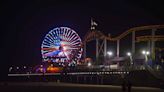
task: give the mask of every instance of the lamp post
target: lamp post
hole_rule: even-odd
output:
[[[108,60],[110,60],[113,55],[113,52],[112,51],[108,51],[107,53],[109,56],[108,55]]]
[[[148,55],[151,53],[149,51],[143,50],[142,53],[145,57],[145,68],[147,65],[148,59]]]
[[[130,52],[127,52],[127,56],[129,56],[130,60],[130,64],[133,65],[133,63],[132,56]]]
[[[145,62],[149,61],[148,60],[148,55],[151,53],[148,51],[143,50],[142,53],[145,57]]]

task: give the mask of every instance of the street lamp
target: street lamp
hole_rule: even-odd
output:
[[[131,53],[129,52],[127,52],[127,56],[131,56]]]
[[[146,53],[145,49],[144,51],[143,49],[142,54],[145,55]]]
[[[132,66],[133,62],[131,52],[127,52],[127,56],[131,57],[130,58],[130,62]]]
[[[145,57],[145,62],[147,62],[148,61],[148,57],[147,56],[151,53],[148,51],[143,50],[142,53]]]
[[[148,55],[151,53],[148,51],[145,53]]]
[[[112,51],[108,51],[107,53],[110,57],[111,55],[112,57],[113,53]]]

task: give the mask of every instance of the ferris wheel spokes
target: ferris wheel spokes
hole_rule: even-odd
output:
[[[79,61],[81,57],[82,51],[83,51],[82,48],[82,43],[80,38],[77,33],[73,30],[67,27],[59,27],[55,28],[48,33],[45,37],[45,38],[42,43],[41,49],[42,55],[42,57],[44,61],[51,60],[54,62],[60,61],[65,62],[70,62],[75,60]]]

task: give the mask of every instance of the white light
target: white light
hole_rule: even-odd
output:
[[[109,66],[111,70],[112,69],[118,69],[118,65],[117,64],[113,64]]]
[[[70,62],[68,65],[69,66],[71,66]]]
[[[9,70],[10,72],[12,69],[12,67],[10,67]]]
[[[26,68],[26,66],[23,67]]]
[[[88,66],[91,66],[92,65],[89,61],[88,64]]]
[[[67,49],[67,47],[65,46],[63,46],[63,50],[66,51]]]
[[[40,65],[40,67],[43,67],[43,65]]]
[[[19,67],[16,68],[19,69]]]
[[[149,53],[151,52],[143,50],[142,53],[142,54],[147,55],[151,54]]]
[[[131,56],[131,53],[129,52],[127,52],[127,56]]]
[[[145,53],[148,55],[151,53],[148,51]]]
[[[110,51],[106,53],[110,56],[111,56],[114,54]]]
[[[143,49],[142,54],[144,54],[145,56],[146,53],[145,49],[144,51]]]

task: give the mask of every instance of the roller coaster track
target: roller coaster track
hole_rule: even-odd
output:
[[[101,39],[102,39],[106,38],[107,40],[114,41],[119,40],[123,38],[129,34],[133,32],[140,31],[147,31],[151,29],[159,29],[164,28],[164,25],[148,25],[150,26],[146,26],[136,27],[132,28],[124,32],[120,35],[112,38],[111,36],[107,36],[102,33],[103,32],[97,31],[90,31],[86,34],[84,38],[84,42],[88,42],[96,38]]]
[[[120,35],[116,37],[112,38],[112,40],[122,39],[124,37],[130,33],[132,33],[134,31],[144,31],[145,30],[146,31],[150,29],[159,29],[164,28],[164,25],[149,25],[151,26],[147,26],[135,27],[130,29],[126,31]]]
[[[147,41],[153,40],[154,41],[164,41],[164,35],[159,35],[153,36],[147,35],[149,36],[142,36],[136,37],[136,42]],[[153,38],[153,39],[152,40],[152,38]]]
[[[88,42],[94,40],[96,38],[101,39],[108,38],[106,39],[110,40],[110,37],[105,36],[102,32],[95,30],[97,31],[91,31],[87,32],[87,33],[84,38],[84,42]]]

